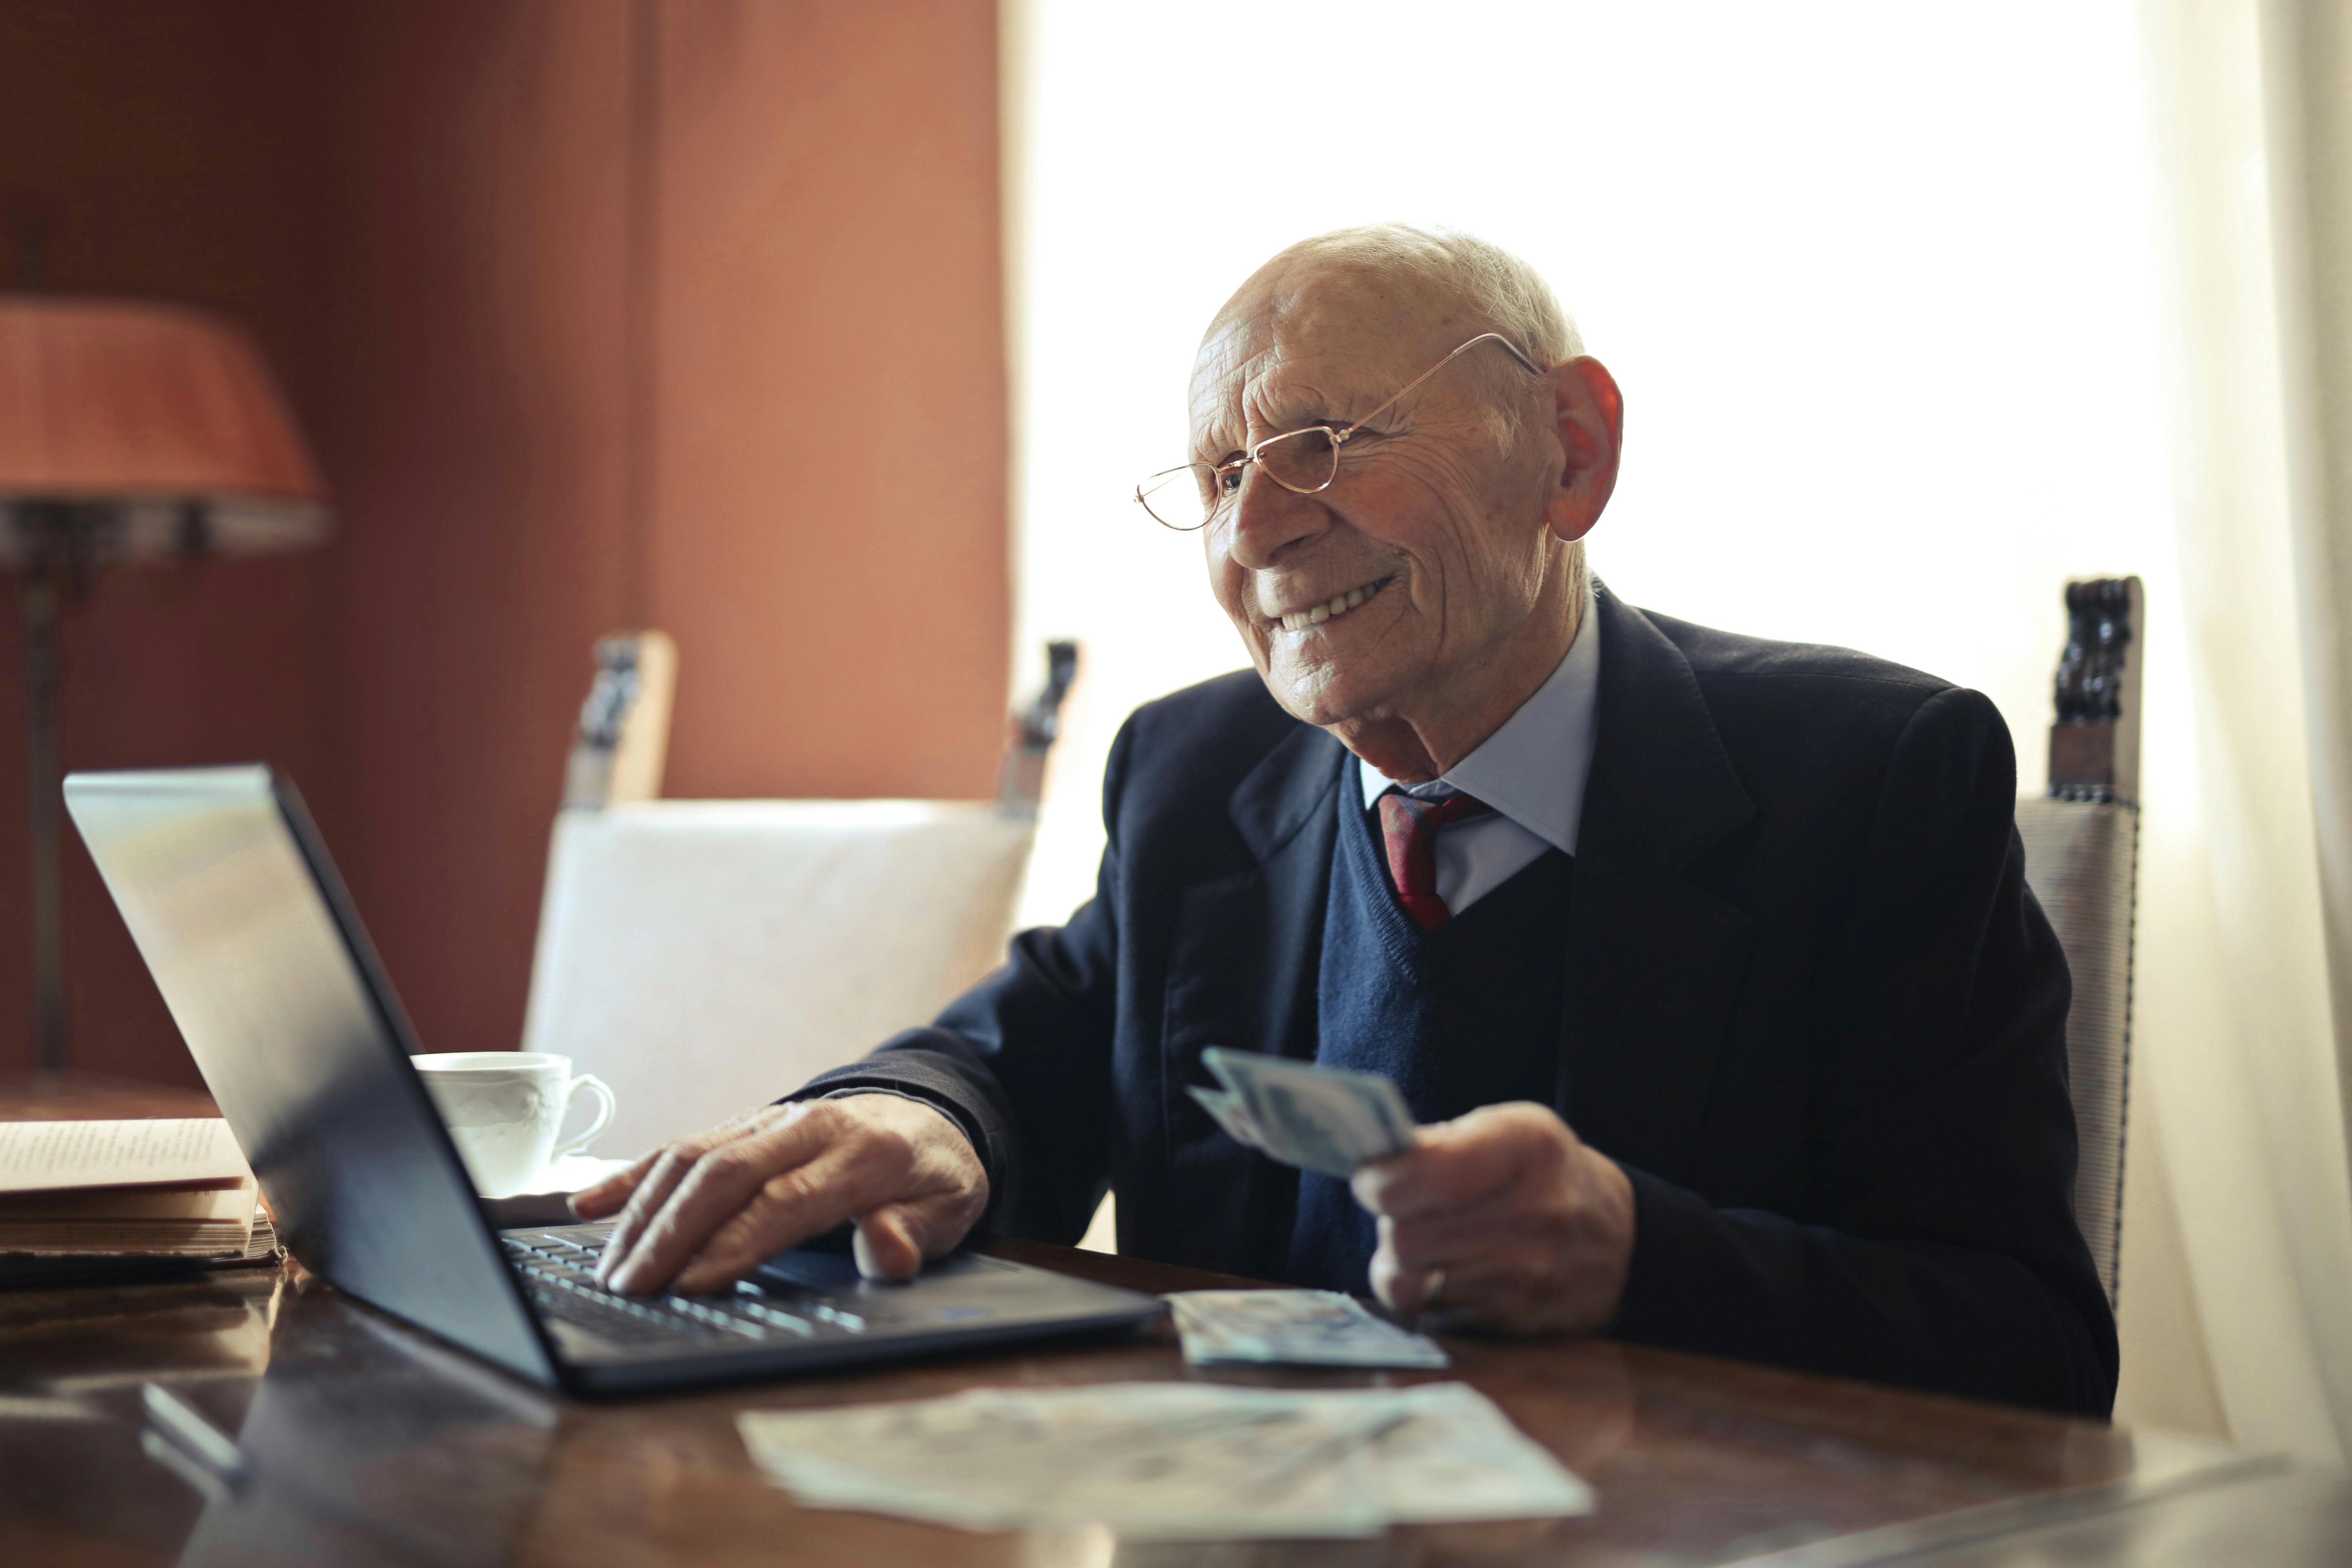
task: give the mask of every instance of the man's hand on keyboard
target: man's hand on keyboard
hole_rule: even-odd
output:
[[[699,1293],[724,1287],[775,1254],[855,1217],[855,1252],[860,1270],[870,1278],[906,1280],[958,1244],[985,1209],[989,1189],[984,1167],[959,1126],[941,1112],[907,1097],[873,1093],[770,1107],[646,1154],[626,1171],[574,1195],[572,1206],[584,1221],[620,1215],[603,1260],[599,1281],[614,1291]]]

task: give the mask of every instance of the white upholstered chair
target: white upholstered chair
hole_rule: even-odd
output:
[[[618,1109],[593,1152],[626,1156],[781,1097],[817,1072],[852,1059],[903,1028],[921,1023],[1003,958],[1033,826],[986,804],[910,801],[656,801],[562,811],[553,830],[523,1048],[562,1053],[613,1087]]]
[[[625,799],[600,791],[631,773],[583,754],[642,745],[615,696],[614,651],[627,639],[608,639],[571,767],[573,784],[553,830],[522,1047],[562,1054],[613,1086],[618,1109],[592,1153],[625,1157],[782,1097],[818,1071],[853,1059],[903,1028],[922,1023],[1002,960],[1034,833],[1034,790],[1076,659],[1074,647],[1056,646],[1047,692],[1018,718],[1000,802]]]

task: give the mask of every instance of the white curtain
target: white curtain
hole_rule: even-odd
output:
[[[1050,790],[1024,914],[1057,920],[1091,885],[1100,763],[1119,719],[1139,700],[1241,663],[1239,646],[1207,596],[1196,541],[1155,530],[1128,498],[1134,478],[1181,458],[1185,374],[1202,324],[1258,261],[1305,234],[1390,216],[1455,224],[1513,247],[1546,271],[1628,394],[1628,445],[1619,493],[1591,544],[1594,567],[1632,602],[1744,631],[1861,647],[1987,691],[2010,720],[2024,790],[2040,788],[2065,577],[2137,572],[2147,581],[2151,626],[2136,1116],[2125,1247],[2126,1417],[2334,1456],[2350,1413],[2352,1229],[2321,912],[2291,435],[2264,160],[2272,142],[2257,0],[2091,0],[1958,6],[1367,3],[1342,9],[1284,0],[1106,6],[1085,0],[1007,0],[1006,97],[1018,484],[1019,648],[1075,634],[1089,655]]]
[[[2303,172],[2305,110],[2343,110],[2307,97],[2299,36],[2335,6],[2147,0],[2143,8],[2159,188],[2168,443],[2174,454],[2171,518],[2179,596],[2172,624],[2158,619],[2148,714],[2149,775],[2137,1016],[2140,1121],[2177,1204],[2180,1252],[2213,1386],[2228,1426],[2242,1442],[2340,1462],[2352,1437],[2352,1191],[2347,1188],[2344,1086],[2332,1014],[2320,830],[2341,805],[2343,727],[2329,712],[2333,641],[2344,606],[2316,566],[2315,548],[2326,536],[2311,301],[2311,209]]]

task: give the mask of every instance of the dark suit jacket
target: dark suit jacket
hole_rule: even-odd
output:
[[[1853,652],[1737,637],[1632,609],[1601,589],[1599,729],[1575,867],[1555,1109],[1633,1177],[1639,1227],[1630,1281],[1611,1332],[1622,1338],[1983,1397],[2105,1415],[2117,1376],[2115,1323],[2070,1206],[2076,1148],[2063,1039],[2070,979],[2053,935],[2023,879],[2009,736],[1985,697]],[[1317,970],[1344,749],[1286,714],[1245,671],[1147,704],[1113,745],[1104,787],[1108,841],[1095,897],[1065,925],[1016,937],[1007,963],[939,1017],[802,1091],[884,1087],[930,1100],[963,1124],[988,1164],[994,1223],[1017,1234],[1073,1241],[1111,1184],[1124,1252],[1246,1275],[1276,1277],[1286,1252],[1297,1173],[1227,1140],[1182,1089],[1213,1081],[1199,1058],[1213,1043],[1311,1059],[1317,1048]]]

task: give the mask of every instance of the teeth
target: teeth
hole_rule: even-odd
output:
[[[1281,617],[1283,627],[1295,631],[1321,624],[1362,605],[1376,595],[1384,584],[1374,584],[1359,587],[1335,596],[1326,603],[1316,605],[1307,610],[1289,613]]]

